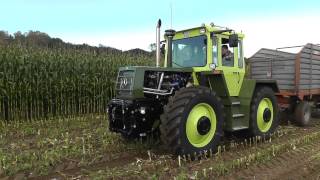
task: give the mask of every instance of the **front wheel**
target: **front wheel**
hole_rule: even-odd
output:
[[[222,135],[223,115],[223,106],[219,98],[209,88],[203,87],[192,87],[188,88],[184,88],[180,90],[171,98],[170,98],[168,103],[164,108],[164,113],[161,117],[161,123],[160,127],[161,135],[161,139],[166,148],[177,155],[183,155],[188,154],[192,155],[211,150],[215,151]]]
[[[258,87],[255,91],[251,104],[250,121],[250,127],[249,129],[252,136],[265,136],[267,137],[271,135],[276,129],[279,123],[278,112],[278,106],[275,95],[272,89],[268,87]]]

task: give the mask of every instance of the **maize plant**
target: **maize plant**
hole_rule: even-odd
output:
[[[29,120],[57,116],[66,116],[83,114],[88,113],[99,113],[104,112],[108,101],[114,95],[114,81],[117,71],[120,66],[131,65],[152,65],[152,56],[138,54],[120,53],[98,53],[94,50],[64,49],[54,49],[30,47],[21,47],[17,45],[9,45],[7,46],[0,46],[0,119],[4,120],[25,119]]]

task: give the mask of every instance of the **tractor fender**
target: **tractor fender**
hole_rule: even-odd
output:
[[[242,119],[241,125],[249,128],[249,124],[250,120],[249,116],[251,112],[251,105],[255,91],[259,88],[265,87],[269,87],[273,90],[275,94],[279,92],[279,89],[276,81],[274,80],[262,80],[248,79],[244,79],[240,92],[239,97],[238,97],[241,103],[242,112],[249,118]],[[230,130],[233,131],[234,127],[231,127]]]
[[[276,80],[255,80],[256,82],[255,89],[258,87],[264,86],[271,87],[272,89],[275,93],[279,93],[280,91],[278,86]]]
[[[262,87],[264,86],[271,87],[274,92],[277,93],[279,92],[279,89],[276,81],[274,80],[262,80],[248,79],[244,79],[241,90],[240,91],[239,97],[242,98],[246,98],[251,100],[253,95],[255,91],[258,87]]]

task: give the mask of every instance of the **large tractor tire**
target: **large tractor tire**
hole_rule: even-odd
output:
[[[309,103],[305,101],[302,101],[296,106],[294,114],[294,121],[298,126],[302,126],[302,127],[306,126],[310,124],[311,110],[312,112],[311,107]]]
[[[218,96],[208,88],[204,87],[190,87],[188,88],[184,88],[176,92],[174,96],[170,98],[168,103],[164,108],[164,112],[161,116],[161,126],[160,124],[161,139],[166,148],[173,153],[177,155],[186,155],[190,154],[193,158],[197,154],[212,150],[214,152],[220,141],[223,131],[223,120],[224,122],[223,106]]]
[[[279,113],[277,101],[273,90],[269,87],[258,87],[255,91],[251,104],[250,120],[249,129],[251,135],[254,136],[263,136],[268,137],[275,131],[279,124],[279,120],[278,113]]]

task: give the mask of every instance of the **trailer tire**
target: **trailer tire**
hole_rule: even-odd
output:
[[[301,101],[296,107],[294,112],[295,118],[294,117],[295,122],[298,126],[305,127],[303,126],[308,126],[310,122],[311,112],[311,107],[309,103],[305,101]]]
[[[316,118],[320,118],[320,101],[315,101],[315,106],[311,115],[311,117]]]
[[[164,106],[164,112],[160,117],[161,121],[160,128],[161,135],[160,136],[165,148],[176,155],[189,155],[193,157],[200,154],[211,151],[215,151],[220,141],[223,131],[223,127],[224,115],[223,106],[219,97],[212,91],[208,87],[190,87],[181,89],[176,92],[174,96],[170,98],[166,106]]]
[[[275,131],[279,124],[279,113],[277,101],[273,90],[269,87],[258,87],[255,91],[252,102],[251,103],[250,120],[249,127],[250,135],[255,136],[263,136],[268,138],[271,134]]]

